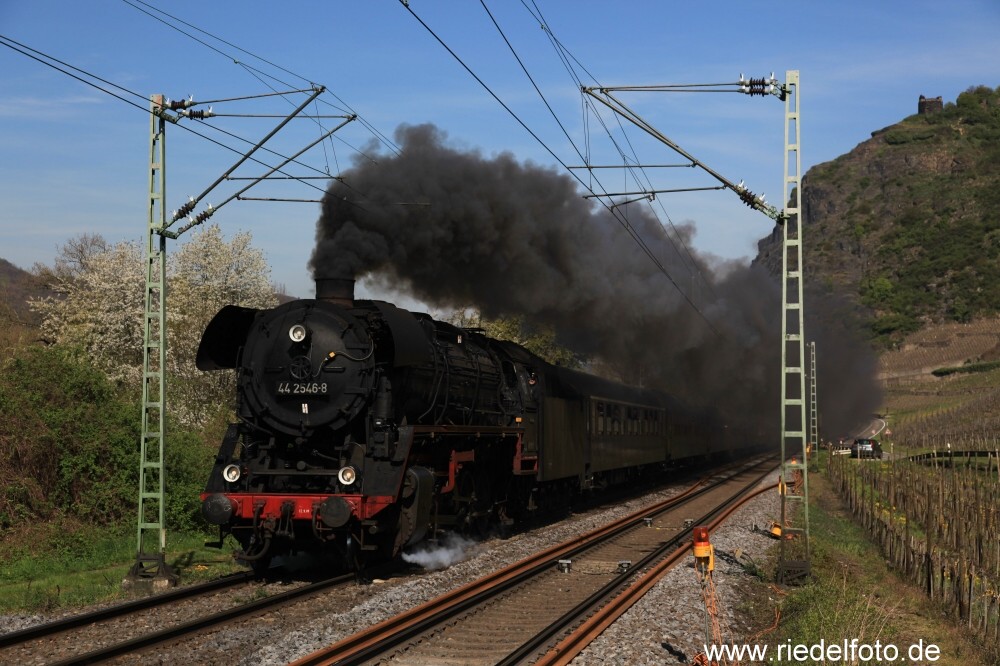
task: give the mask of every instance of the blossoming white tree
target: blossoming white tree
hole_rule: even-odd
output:
[[[196,424],[220,408],[231,407],[234,395],[234,379],[231,372],[201,373],[194,365],[201,334],[213,315],[227,303],[256,308],[272,307],[277,301],[269,281],[270,271],[262,250],[253,247],[250,232],[238,232],[227,242],[217,224],[201,229],[168,257],[167,305],[168,409],[181,423]],[[55,344],[73,346],[87,353],[94,364],[112,379],[127,386],[140,386],[142,363],[145,257],[139,242],[123,242],[109,246],[100,236],[84,235],[71,240],[62,247],[54,267],[36,266],[35,271],[56,295],[32,301],[32,307],[41,314],[43,339]]]
[[[216,224],[200,230],[172,256],[168,255],[167,331],[168,335],[168,409],[184,423],[199,423],[220,407],[232,407],[235,395],[235,376],[233,371],[201,372],[195,366],[195,359],[202,334],[209,321],[223,306],[231,304],[254,308],[272,308],[278,300],[270,283],[270,270],[262,251],[252,246],[252,235],[248,232],[237,232],[228,243]]]

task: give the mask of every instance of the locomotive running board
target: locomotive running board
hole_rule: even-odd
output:
[[[410,426],[415,434],[430,435],[434,437],[439,435],[444,436],[472,436],[476,437],[487,436],[516,436],[520,437],[524,432],[524,428],[519,426],[508,427],[498,426],[463,426],[446,424],[444,425],[422,425]]]

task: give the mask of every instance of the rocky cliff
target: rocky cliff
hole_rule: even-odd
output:
[[[938,111],[913,115],[892,126],[873,132],[871,138],[837,159],[814,166],[803,178],[804,262],[807,286],[844,294],[869,322],[874,336],[888,343],[931,322],[970,320],[1000,312],[1000,88],[974,87]],[[781,231],[778,227],[759,243],[756,261],[778,276],[781,266]]]

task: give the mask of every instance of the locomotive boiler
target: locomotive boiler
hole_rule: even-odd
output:
[[[634,388],[546,363],[523,347],[375,300],[354,300],[352,279],[317,280],[317,298],[289,302],[268,310],[225,306],[205,329],[196,361],[201,370],[237,369],[237,422],[228,428],[202,498],[203,517],[242,544],[240,558],[260,570],[277,554],[313,550],[332,555],[346,568],[359,568],[369,560],[391,558],[405,548],[447,530],[478,531],[519,520],[539,506],[554,502],[567,503],[579,492],[621,483],[680,461],[729,452],[742,443],[731,441],[709,412],[692,410],[665,393]]]

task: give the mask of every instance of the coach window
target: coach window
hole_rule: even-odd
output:
[[[601,435],[605,433],[605,404],[598,400],[595,404],[596,425],[595,430],[596,434]]]

